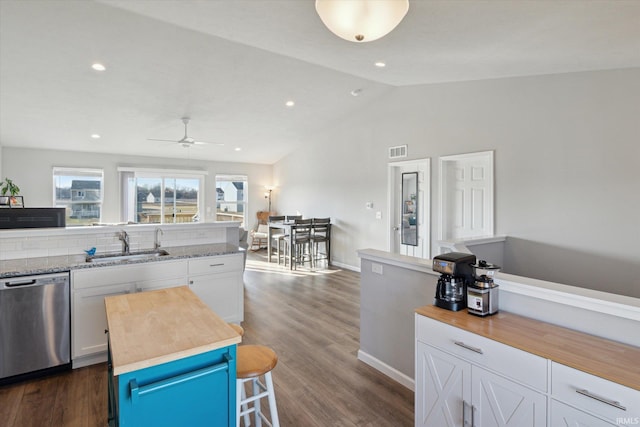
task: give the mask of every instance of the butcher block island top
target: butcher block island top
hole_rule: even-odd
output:
[[[476,334],[568,366],[615,382],[640,391],[640,348],[612,341],[562,327],[502,311],[494,315],[483,318],[471,315],[464,311],[455,312],[428,305],[416,309],[416,313]]]
[[[218,316],[186,286],[116,296],[106,297],[105,302],[113,370],[113,374],[117,375],[165,363],[239,343],[242,339],[229,325]]]

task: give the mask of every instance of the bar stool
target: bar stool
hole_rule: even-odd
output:
[[[312,226],[311,242],[313,250],[312,252],[313,256],[313,260],[316,265],[318,260],[327,259],[327,265],[330,265],[330,228],[331,230],[330,218],[314,218]],[[323,243],[325,252],[322,255],[319,250],[319,244]]]
[[[240,427],[240,420],[243,416],[245,427],[250,426],[249,414],[253,412],[256,426],[261,427],[263,421],[273,427],[279,427],[279,422],[276,405],[275,394],[271,373],[277,363],[277,355],[271,348],[259,345],[242,345],[237,347],[236,414],[236,426]],[[269,407],[271,415],[271,421],[268,420],[261,410],[260,401],[264,396],[268,398]],[[245,396],[244,389],[244,383],[249,381],[253,384],[251,396]],[[264,385],[260,380],[260,376],[264,376]]]
[[[284,232],[282,229],[275,232],[273,230],[271,234],[272,242],[276,244],[276,255],[278,260],[278,264],[280,264],[281,256],[283,252],[284,246],[286,244],[285,240],[288,236]],[[283,223],[285,220],[285,216],[269,216],[269,223]],[[273,249],[273,245],[271,242],[268,244],[271,244]],[[270,258],[268,262],[271,262]]]

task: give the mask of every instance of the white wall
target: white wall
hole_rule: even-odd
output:
[[[176,169],[195,169],[208,171],[205,181],[205,206],[211,207],[211,215],[206,217],[206,222],[215,221],[215,203],[216,199],[215,174],[243,174],[248,176],[249,184],[249,225],[252,226],[256,220],[256,211],[267,209],[267,202],[264,198],[264,186],[272,184],[272,167],[268,165],[217,162],[180,159],[170,159],[134,156],[115,155],[35,149],[26,149],[4,146],[1,150],[2,171],[19,185],[27,207],[52,206],[52,170],[53,166],[99,168],[104,169],[104,199],[103,222],[120,222],[118,177],[117,166],[153,167]]]
[[[632,69],[428,85],[398,88],[388,96],[362,108],[358,114],[308,137],[301,149],[274,165],[274,180],[279,187],[279,210],[298,210],[309,216],[331,216],[335,223],[333,255],[337,262],[356,267],[359,263],[355,251],[360,248],[387,249],[387,219],[375,220],[375,211],[387,212],[387,147],[400,144],[409,144],[409,159],[430,157],[434,159],[432,174],[432,236],[438,236],[438,156],[495,149],[495,229],[497,234],[503,234],[570,253],[567,264],[560,258],[557,269],[580,270],[591,264],[587,274],[575,279],[585,281],[590,277],[606,290],[606,280],[631,280],[631,287],[640,287],[640,216],[639,178],[637,164],[640,157],[640,69]],[[374,210],[365,210],[366,201],[374,201]],[[606,268],[598,268],[596,261],[607,259]],[[622,272],[621,279],[615,279],[614,265]],[[530,252],[525,258],[535,257],[537,252]]]

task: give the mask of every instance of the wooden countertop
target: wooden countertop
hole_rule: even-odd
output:
[[[640,391],[640,348],[601,338],[555,325],[501,311],[494,315],[482,318],[468,314],[465,310],[454,312],[429,305],[416,309],[416,313],[442,322],[565,365],[612,381]]]
[[[220,318],[186,286],[108,297],[105,301],[114,376],[140,369],[172,361],[239,343],[241,338],[227,323]]]

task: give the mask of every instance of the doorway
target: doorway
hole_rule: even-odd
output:
[[[430,258],[431,252],[430,219],[431,219],[430,182],[431,158],[388,163],[388,184],[389,252],[393,253],[421,258]],[[407,174],[418,177],[416,190],[407,190]],[[407,227],[411,227],[411,239],[407,241]],[[403,174],[405,174],[405,188],[403,193]]]

